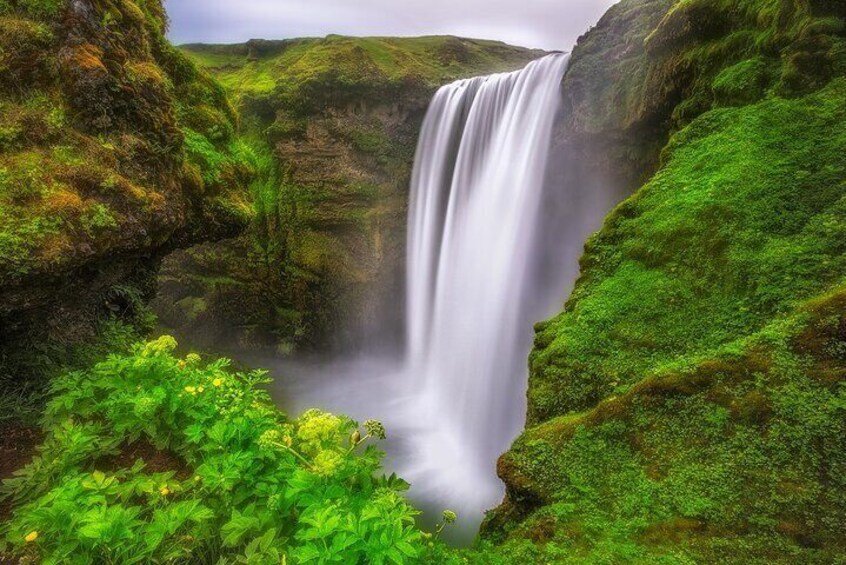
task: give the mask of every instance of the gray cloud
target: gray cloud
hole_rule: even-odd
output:
[[[448,34],[470,37],[502,40],[512,44],[550,49],[570,50],[579,35],[589,28],[615,0],[165,0],[171,19],[171,38],[175,43],[198,42],[232,43],[254,38],[274,39],[310,36],[322,36],[332,33],[351,35],[389,35],[404,36]]]

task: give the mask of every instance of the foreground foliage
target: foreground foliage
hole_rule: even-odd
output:
[[[240,563],[405,563],[423,556],[424,536],[413,524],[416,512],[401,496],[408,484],[395,477],[377,477],[382,454],[369,440],[385,439],[385,432],[380,423],[368,420],[361,429],[351,420],[312,409],[293,421],[274,408],[261,384],[266,382],[264,372],[238,373],[230,371],[226,359],[206,363],[195,354],[179,360],[172,353],[177,344],[171,337],[164,337],[136,348],[131,355],[113,356],[89,370],[70,373],[54,382],[54,394],[44,416],[45,440],[36,459],[3,486],[3,495],[13,499],[17,512],[0,530],[9,548],[26,562],[63,563],[139,563],[143,562]]]

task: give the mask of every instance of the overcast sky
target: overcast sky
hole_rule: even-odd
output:
[[[165,0],[172,23],[170,37],[175,43],[198,42],[230,43],[255,38],[275,39],[335,34],[354,35],[394,35],[407,36],[441,34],[500,40],[517,45],[555,50],[570,50],[579,35],[589,28],[615,0]]]

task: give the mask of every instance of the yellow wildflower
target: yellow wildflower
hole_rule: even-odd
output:
[[[39,535],[37,531],[33,531],[28,534],[24,538],[27,543],[31,543],[37,539]]]
[[[199,386],[197,389],[197,392],[202,393],[204,392],[205,388],[203,386]]]
[[[281,441],[281,432],[275,429],[271,429],[265,431],[259,438],[257,442],[259,448],[263,450],[271,450],[275,448],[277,443]]]
[[[162,496],[166,496],[170,494],[170,492],[171,492],[167,486],[162,486],[160,490],[159,491]]]
[[[192,386],[187,386],[183,389],[187,392],[191,394],[193,394],[197,391],[196,387]]]
[[[223,379],[221,378],[215,378],[212,383],[214,385],[212,386],[218,387],[222,386],[223,382]]]
[[[152,357],[157,355],[169,353],[176,349],[177,343],[173,337],[169,336],[163,336],[146,344],[142,352],[142,357]]]
[[[322,442],[333,439],[340,430],[343,424],[342,420],[336,416],[316,409],[312,409],[305,412],[299,419],[299,427],[297,431],[297,436],[304,442],[313,446],[317,446]]]
[[[314,470],[320,475],[325,476],[333,476],[343,462],[343,457],[336,452],[328,450],[321,450],[315,457],[313,465]]]

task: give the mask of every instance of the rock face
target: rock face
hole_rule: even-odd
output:
[[[0,1],[0,378],[24,378],[28,370],[20,365],[40,356],[53,359],[58,351],[94,336],[99,319],[131,315],[154,288],[157,257],[177,246],[236,233],[248,223],[251,213],[245,189],[253,170],[234,137],[235,115],[222,89],[164,40],[166,18],[159,0]]]
[[[354,349],[376,339],[401,339],[407,193],[418,131],[431,96],[440,85],[464,77],[520,68],[543,53],[491,42],[442,37],[403,39],[328,37],[324,39],[257,41],[231,46],[184,45],[184,52],[211,71],[240,103],[244,131],[266,161],[268,172],[255,190],[259,217],[245,236],[222,244],[208,245],[176,254],[167,260],[162,278],[162,293],[155,304],[161,319],[198,343],[272,349],[285,353],[296,349]]]
[[[579,284],[560,315],[539,325],[530,364],[529,427],[497,465],[508,492],[503,504],[489,515],[482,537],[493,544],[490,561],[585,563],[834,563],[843,557],[846,522],[846,453],[841,439],[846,431],[846,253],[846,11],[842,2],[623,0],[578,44],[562,87],[568,114],[558,136],[561,143],[591,148],[584,154],[601,177],[636,189],[586,245]]]

